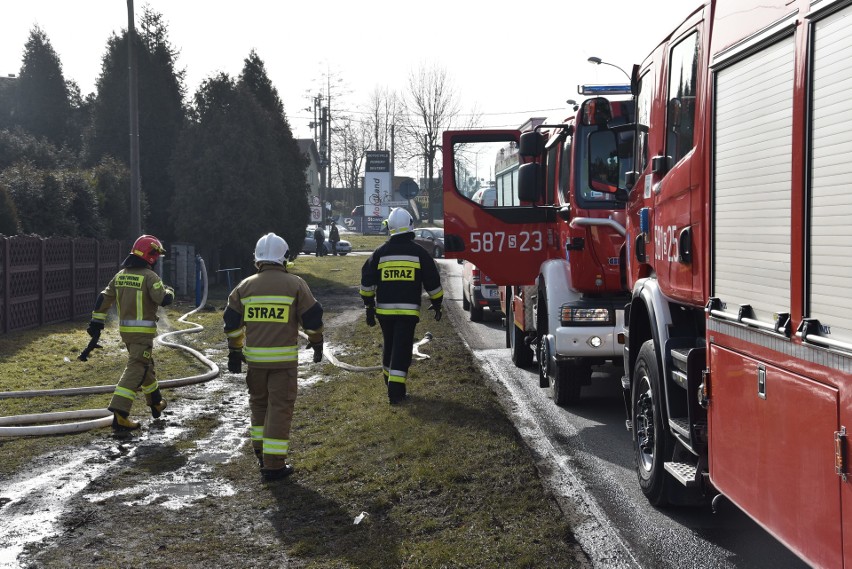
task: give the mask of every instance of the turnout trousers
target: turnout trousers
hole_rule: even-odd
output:
[[[251,416],[251,435],[252,445],[256,453],[262,453],[264,467],[268,469],[277,469],[286,466],[289,449],[289,436],[298,386],[297,381],[297,367],[272,369],[249,367],[246,376],[249,395],[249,404]]]
[[[398,402],[406,397],[406,380],[411,363],[415,329],[418,322],[417,318],[409,316],[384,316],[378,315],[377,319],[381,327],[383,336],[383,348],[382,361],[384,378],[387,385],[389,399],[392,404]]]
[[[115,389],[109,405],[110,410],[120,412],[126,416],[130,411],[138,390],[141,388],[144,394],[148,405],[152,405],[152,395],[158,388],[152,352],[153,348],[153,337],[146,341],[125,343],[128,353],[128,363]]]

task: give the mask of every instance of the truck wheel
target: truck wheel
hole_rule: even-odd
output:
[[[636,467],[640,488],[650,503],[655,506],[667,505],[671,487],[676,482],[665,473],[664,461],[673,455],[674,440],[663,428],[661,382],[653,340],[648,340],[641,346],[634,369],[632,393],[632,429]]]
[[[576,404],[580,400],[582,384],[584,386],[584,379],[583,375],[588,367],[581,364],[574,364],[567,362],[558,362],[556,377],[552,379],[550,383],[551,389],[551,396],[554,402],[558,406],[568,406]]]
[[[506,326],[511,327],[510,337],[511,343],[511,358],[516,367],[521,368],[528,368],[532,366],[533,358],[533,353],[530,347],[524,343],[524,333],[516,326],[513,320],[508,322]]]
[[[539,374],[539,388],[547,388],[555,383],[555,378],[549,377],[549,370],[550,361],[554,355],[550,353],[549,347],[546,340],[549,331],[547,309],[547,295],[545,287],[543,283],[539,288],[537,298],[536,323],[536,330],[538,337],[537,349],[536,354],[538,360]]]
[[[511,340],[510,336],[512,329],[514,320],[514,316],[512,312],[512,291],[511,287],[507,286],[505,291],[506,303],[504,310],[504,319],[505,341],[505,347],[511,348]]]
[[[482,322],[484,315],[484,308],[474,303],[470,303],[470,322]]]

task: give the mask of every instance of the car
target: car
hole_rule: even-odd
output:
[[[444,232],[443,228],[435,227],[414,228],[414,241],[420,245],[435,258],[439,258],[443,257],[445,249],[444,242]]]
[[[302,252],[308,254],[316,254],[316,244],[314,236],[315,227],[308,227],[306,230],[306,236],[302,248]],[[352,251],[352,247],[349,241],[341,239],[337,244],[337,250],[338,254],[344,256]],[[326,254],[331,254],[331,246],[327,238],[323,242],[323,248]]]
[[[474,264],[465,260],[462,269],[462,306],[465,311],[469,311],[471,322],[483,321],[484,309],[488,308],[491,312],[502,316],[502,309],[497,285]]]
[[[495,187],[489,187],[485,188],[481,188],[474,193],[471,199],[475,202],[487,207],[493,206],[497,206],[497,195]]]

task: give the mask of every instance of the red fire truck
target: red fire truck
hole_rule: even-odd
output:
[[[724,495],[811,565],[822,567],[852,567],[852,483],[849,479],[847,428],[852,422],[852,162],[852,4],[849,0],[712,0],[696,10],[633,71],[636,112],[634,171],[629,174],[625,251],[626,279],[632,296],[625,316],[624,389],[640,487],[653,505],[686,501],[698,495]]]
[[[582,386],[591,382],[592,366],[612,361],[621,366],[623,349],[619,341],[627,299],[620,279],[619,252],[623,247],[626,197],[624,179],[633,164],[619,156],[618,145],[631,149],[632,131],[617,129],[633,122],[631,101],[611,101],[604,96],[630,92],[627,86],[587,87],[587,93],[597,94],[574,108],[576,115],[556,124],[529,123],[530,130],[492,131],[446,131],[443,138],[444,164],[455,164],[456,176],[444,176],[445,243],[447,257],[470,260],[502,287],[508,342],[516,366],[531,367],[535,351],[541,387],[550,387],[555,402],[560,405],[577,402]],[[496,205],[478,204],[465,196],[464,157],[495,150]],[[589,175],[590,168],[599,175]]]

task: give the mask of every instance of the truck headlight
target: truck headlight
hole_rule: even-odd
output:
[[[563,326],[572,325],[597,325],[614,323],[614,317],[611,309],[604,307],[599,308],[583,307],[578,307],[564,304],[561,308],[561,315],[560,319]]]

